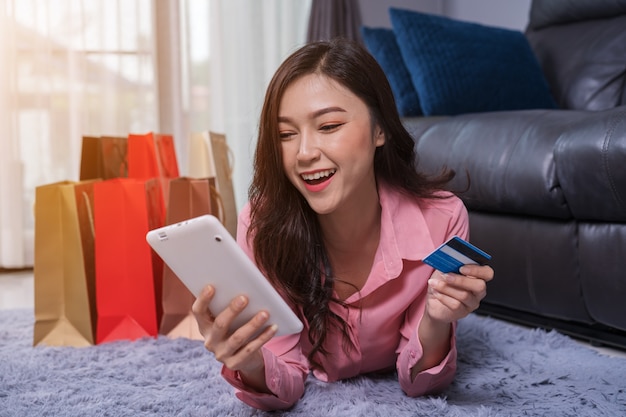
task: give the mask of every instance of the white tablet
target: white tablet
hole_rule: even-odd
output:
[[[248,297],[249,303],[232,324],[231,330],[235,330],[248,321],[261,310],[266,310],[269,314],[268,326],[276,323],[278,327],[276,336],[298,333],[302,330],[303,324],[271,284],[263,275],[217,218],[211,215],[204,215],[195,218],[149,231],[146,237],[147,242],[196,297],[206,285],[211,284],[215,289],[214,297],[209,306],[212,313],[216,315],[223,311],[236,296],[243,295]]]

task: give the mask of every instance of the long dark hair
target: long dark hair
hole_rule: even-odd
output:
[[[312,347],[307,357],[313,366],[320,366],[315,355],[329,353],[324,345],[329,326],[336,326],[344,334],[344,350],[348,339],[348,331],[345,319],[330,309],[331,303],[343,303],[333,297],[334,280],[329,265],[317,217],[298,190],[293,186],[284,172],[278,126],[279,106],[285,90],[296,80],[305,75],[315,73],[329,77],[345,87],[366,103],[373,123],[377,123],[384,131],[386,143],[375,150],[374,163],[376,178],[405,193],[420,198],[431,198],[453,177],[454,172],[447,172],[436,178],[429,178],[417,171],[413,140],[402,124],[389,83],[383,71],[374,58],[359,44],[343,39],[335,39],[330,41],[310,43],[302,47],[287,58],[277,70],[268,87],[260,118],[258,140],[254,161],[254,175],[249,191],[251,210],[251,223],[247,237],[252,240],[256,262],[270,280],[289,300],[293,305],[299,307],[308,325],[308,339]]]

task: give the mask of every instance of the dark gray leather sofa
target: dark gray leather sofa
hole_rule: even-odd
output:
[[[496,276],[480,309],[482,313],[535,326],[552,328],[596,342],[626,348],[626,0],[541,0],[533,2],[526,35],[539,61],[560,109],[509,111],[405,119],[406,126],[414,135],[420,168],[436,174],[444,166],[455,170],[457,175],[450,188],[459,192],[470,212],[471,241],[492,254]]]

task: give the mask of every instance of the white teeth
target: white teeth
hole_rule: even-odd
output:
[[[335,173],[337,169],[329,169],[331,170],[320,171],[313,174],[302,174],[302,178],[305,180],[314,180],[329,176]]]

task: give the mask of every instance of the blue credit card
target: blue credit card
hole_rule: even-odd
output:
[[[444,273],[454,272],[459,273],[460,267],[466,264],[475,264],[484,265],[491,259],[490,255],[473,245],[457,236],[456,235],[436,249],[423,260],[423,262]]]

